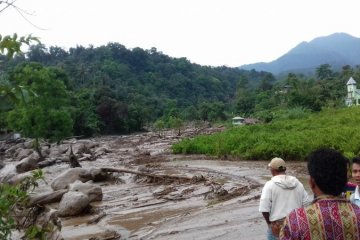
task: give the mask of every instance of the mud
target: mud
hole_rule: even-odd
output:
[[[154,133],[145,133],[122,136],[110,136],[93,139],[102,146],[111,150],[94,161],[84,161],[80,163],[84,168],[91,167],[119,167],[148,172],[152,174],[162,174],[182,176],[202,176],[207,181],[193,181],[183,182],[171,181],[155,182],[148,178],[125,173],[114,174],[112,181],[96,183],[102,187],[104,196],[103,201],[92,203],[92,208],[90,212],[80,216],[62,219],[62,234],[65,239],[73,240],[84,239],[232,239],[265,239],[266,225],[261,215],[258,211],[258,200],[260,196],[262,185],[270,178],[270,174],[266,167],[268,161],[228,161],[217,158],[200,155],[172,155],[170,145],[183,137],[191,137],[200,131],[188,130],[180,137],[172,132],[164,132],[161,137]],[[307,186],[305,163],[299,162],[291,162],[288,167],[288,174],[298,176]],[[62,163],[44,168],[46,179],[48,183],[63,171],[69,168],[68,164]],[[214,129],[203,129],[202,133],[208,134],[215,131],[222,131],[221,127]],[[42,183],[38,191],[43,191],[50,189],[48,185]],[[56,203],[51,206],[57,208]]]

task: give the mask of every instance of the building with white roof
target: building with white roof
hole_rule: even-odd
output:
[[[346,85],[347,85],[347,96],[345,100],[345,104],[348,106],[356,105],[360,105],[360,89],[357,89],[356,81],[351,76]]]

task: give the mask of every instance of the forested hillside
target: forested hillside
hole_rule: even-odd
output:
[[[203,66],[192,63],[185,58],[173,58],[154,49],[146,50],[140,48],[128,49],[119,43],[110,43],[105,46],[95,47],[86,47],[78,46],[67,50],[52,46],[48,48],[40,44],[31,46],[25,55],[10,60],[2,56],[0,84],[10,89],[20,85],[26,87],[31,98],[34,103],[42,97],[43,109],[48,108],[46,102],[56,102],[56,90],[47,85],[40,88],[37,84],[43,82],[45,78],[54,83],[60,81],[67,92],[58,99],[64,106],[57,106],[55,110],[68,114],[66,121],[72,125],[72,134],[80,136],[90,136],[94,134],[108,134],[127,133],[140,130],[156,122],[159,128],[183,126],[184,122],[197,120],[214,122],[227,120],[236,115],[247,117],[255,117],[266,122],[278,117],[278,113],[285,109],[300,109],[300,111],[319,111],[325,107],[343,107],[346,93],[346,82],[350,76],[360,81],[360,69],[344,66],[341,72],[333,72],[330,65],[324,64],[318,67],[316,76],[308,78],[301,75],[289,74],[283,79],[275,79],[272,73],[241,70],[236,68]],[[2,129],[20,129],[26,123],[14,121],[30,116],[26,111],[26,105],[22,106],[23,112],[13,108],[9,94],[1,94],[0,114],[0,125]],[[49,116],[48,111],[34,112],[32,116]],[[53,120],[53,126],[65,123],[60,123]],[[67,101],[63,101],[63,96],[67,96]],[[65,116],[60,114],[56,118]]]
[[[202,66],[190,63],[186,58],[173,58],[159,52],[154,48],[150,50],[144,50],[140,48],[128,49],[117,43],[110,43],[105,46],[95,48],[78,46],[67,51],[58,47],[47,48],[41,44],[32,46],[26,56],[18,57],[9,62],[5,57],[2,64],[4,68],[2,81],[6,81],[10,84],[15,82],[16,72],[36,62],[45,68],[57,72],[71,93],[74,121],[74,130],[76,135],[88,135],[97,132],[105,134],[130,132],[142,129],[145,124],[151,123],[160,118],[178,118],[182,120],[208,120],[212,121],[223,120],[227,118],[226,114],[234,100],[237,86],[239,81],[242,77],[248,79],[251,85],[255,87],[265,78],[274,79],[269,73],[239,70],[235,68]]]

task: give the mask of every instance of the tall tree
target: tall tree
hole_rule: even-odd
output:
[[[319,80],[322,80],[329,79],[333,76],[333,72],[331,68],[331,65],[327,64],[323,64],[321,65],[317,68],[316,69],[316,75]]]
[[[25,137],[29,137],[34,139],[34,148],[38,153],[41,160],[43,160],[43,156],[40,149],[39,140],[43,138],[52,141],[58,141],[72,134],[73,122],[71,118],[69,110],[68,93],[66,90],[64,82],[58,79],[56,72],[51,68],[46,68],[39,64],[35,63],[29,63],[18,66],[10,75],[9,80],[15,85],[21,85],[26,87],[27,91],[21,91],[20,94],[21,101],[18,101],[15,108],[8,113],[8,124],[10,128],[21,133]]]

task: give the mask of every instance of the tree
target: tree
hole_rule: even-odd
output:
[[[94,102],[94,92],[89,89],[81,89],[74,94],[72,99],[73,105],[73,111],[74,127],[73,131],[75,135],[80,136],[89,137],[100,132],[100,121],[99,116],[96,112],[96,108]]]
[[[158,136],[161,137],[161,133],[162,131],[165,127],[165,122],[163,120],[159,119],[160,120],[155,121],[154,125],[153,123],[154,130],[158,132]]]
[[[327,64],[323,64],[321,65],[317,68],[316,69],[316,73],[317,77],[319,80],[323,80],[331,78],[333,75],[333,73],[331,69],[331,65]]]
[[[12,84],[19,86],[25,86],[28,91],[20,91],[18,98],[22,99],[16,103],[16,107],[9,112],[7,120],[10,128],[21,133],[25,137],[34,138],[34,147],[42,161],[44,159],[40,149],[39,140],[43,138],[52,141],[58,141],[72,134],[73,122],[69,110],[68,93],[66,90],[64,82],[58,79],[53,68],[46,68],[37,63],[28,63],[19,66],[10,74],[9,79]]]
[[[23,44],[30,45],[30,43],[35,41],[39,42],[38,38],[34,37],[31,36],[31,35],[19,37],[16,33],[12,35],[14,36],[10,36],[8,35],[4,36],[0,35],[0,53],[5,54],[9,57],[13,57],[15,53],[16,54],[22,53],[21,52],[21,47]]]
[[[181,134],[181,130],[184,124],[183,120],[179,118],[175,117],[170,117],[169,119],[169,123],[170,127],[178,131],[178,134],[176,135],[180,136]]]

